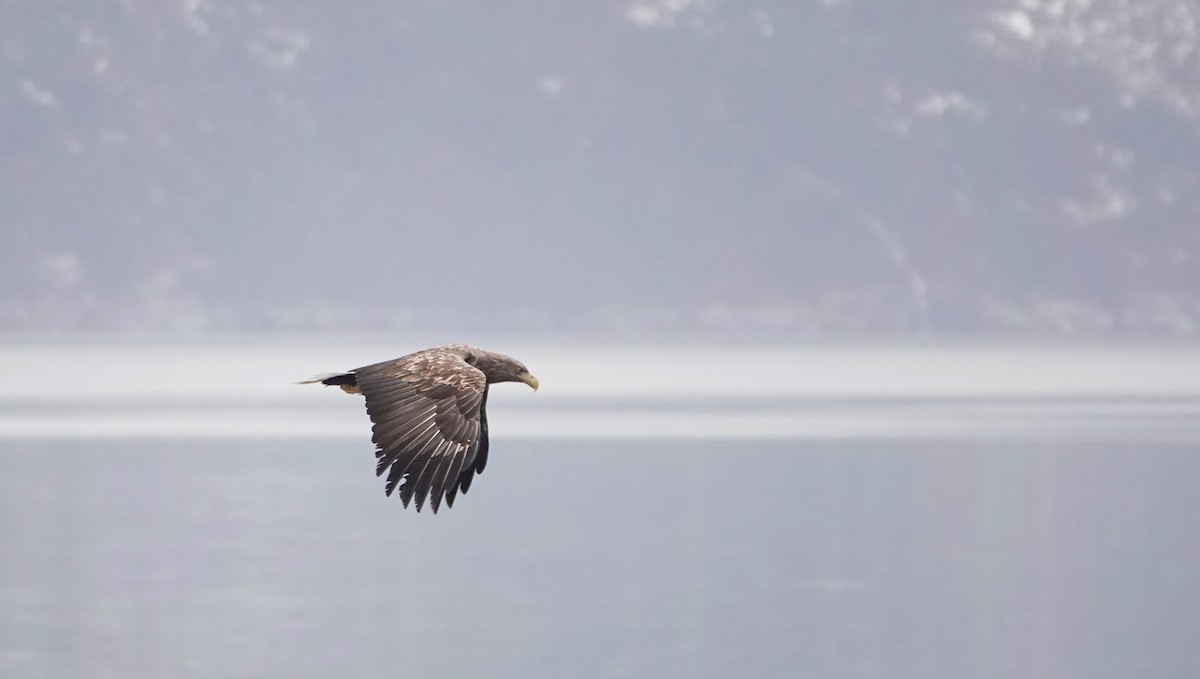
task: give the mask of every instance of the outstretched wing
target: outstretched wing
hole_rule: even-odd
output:
[[[389,496],[399,487],[399,497],[406,508],[415,496],[418,512],[428,495],[432,509],[436,514],[443,497],[451,507],[457,491],[466,492],[475,473],[482,472],[487,450],[487,432],[484,412],[487,384],[484,373],[467,362],[462,355],[451,351],[430,350],[353,371],[373,425],[372,441],[376,444],[377,475],[388,472],[385,490]]]

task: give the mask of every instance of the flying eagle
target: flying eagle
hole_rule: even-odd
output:
[[[415,496],[418,513],[428,495],[435,515],[443,497],[450,507],[460,489],[465,495],[475,475],[484,471],[488,452],[488,423],[485,409],[489,385],[500,382],[524,382],[537,391],[540,382],[517,359],[462,344],[449,344],[345,372],[320,375],[301,382],[340,386],[347,393],[363,395],[371,422],[377,458],[377,477],[388,471],[385,493],[390,496],[399,485],[399,496],[405,508]]]

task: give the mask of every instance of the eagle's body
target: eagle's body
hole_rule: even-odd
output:
[[[303,382],[338,386],[349,393],[360,393],[365,397],[367,412],[374,425],[372,440],[376,444],[377,476],[389,471],[385,492],[389,495],[399,486],[399,497],[406,508],[415,495],[418,512],[428,495],[431,508],[436,514],[443,496],[450,507],[459,491],[466,493],[475,475],[484,470],[488,451],[488,428],[485,408],[489,384],[517,380],[538,389],[538,381],[521,363],[510,357],[461,344],[453,344],[420,351],[400,358],[341,373],[323,375]]]

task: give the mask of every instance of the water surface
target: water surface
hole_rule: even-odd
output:
[[[257,348],[219,348],[187,358],[168,348],[145,364],[127,347],[57,356],[60,367],[105,358],[98,372],[48,371],[66,387],[57,397],[0,389],[0,546],[0,677],[391,677],[967,677],[1200,677],[1200,503],[1191,354],[1141,355],[1142,375],[1024,374],[1022,366],[1053,365],[1055,354],[1010,353],[1004,367],[983,363],[971,378],[929,375],[906,393],[887,376],[921,373],[904,350],[882,359],[857,383],[829,381],[797,387],[782,379],[731,397],[707,386],[634,389],[632,402],[587,380],[588,372],[613,355],[550,358],[538,376],[563,390],[506,390],[493,415],[493,459],[470,493],[436,516],[404,511],[376,479],[361,402],[332,390],[275,387],[313,357],[255,361]],[[844,379],[855,362],[833,350],[818,361],[803,352],[748,359],[792,375],[841,355]],[[631,352],[625,365],[652,376],[677,370]],[[714,352],[723,367],[746,365],[737,353]],[[235,386],[214,377],[222,364],[243,378]],[[923,365],[937,373],[937,351]],[[312,365],[307,373],[347,365]]]

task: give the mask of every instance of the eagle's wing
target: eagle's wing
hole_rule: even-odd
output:
[[[485,406],[487,387],[485,374],[467,362],[462,355],[452,351],[430,350],[353,371],[373,425],[372,441],[376,444],[377,476],[389,469],[385,491],[389,495],[400,485],[399,496],[406,508],[415,495],[418,512],[428,494],[432,510],[436,513],[444,496],[450,507],[458,490],[466,491],[475,473],[482,471],[487,445]]]

